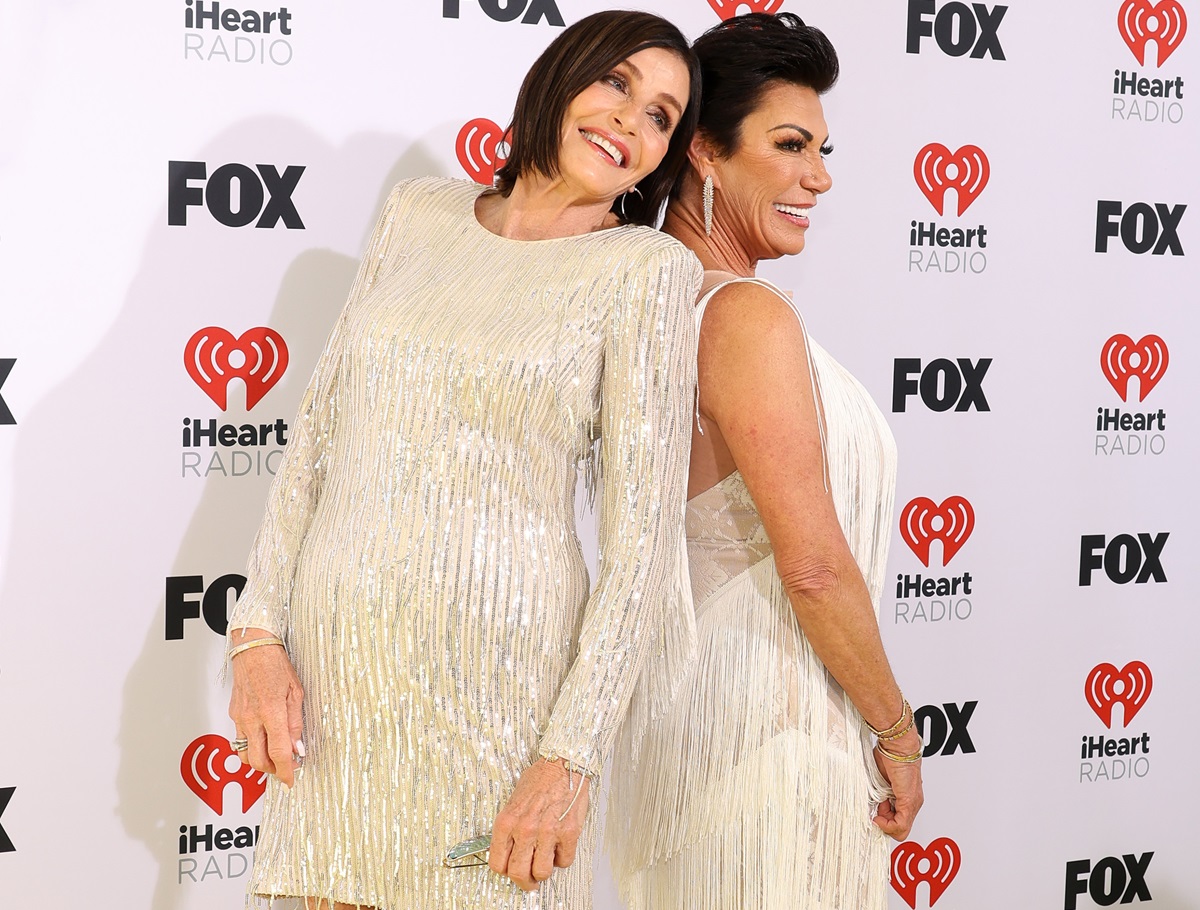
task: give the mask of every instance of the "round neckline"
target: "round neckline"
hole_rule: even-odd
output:
[[[468,219],[475,228],[489,237],[504,243],[526,245],[556,243],[596,237],[639,226],[630,224],[618,224],[612,227],[578,234],[538,239],[521,239],[509,238],[491,231],[480,222],[476,213],[476,204],[491,188],[485,187],[482,191],[471,196],[469,206]]]

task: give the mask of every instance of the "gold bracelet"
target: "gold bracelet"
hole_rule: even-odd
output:
[[[880,743],[876,747],[883,756],[892,761],[899,763],[914,763],[918,761],[922,758],[923,748],[923,742],[916,751],[910,754],[904,755],[893,753],[884,748]]]
[[[890,727],[882,731],[876,729],[864,720],[869,730],[877,737],[881,739],[891,739],[896,738],[906,732],[907,728],[901,730],[907,720],[910,727],[914,721],[912,709],[907,700],[902,698],[902,713],[900,719]]]
[[[915,717],[910,711],[908,715],[908,723],[899,731],[892,735],[878,735],[877,739],[881,741],[892,741],[901,738],[914,728],[915,724]]]
[[[249,642],[245,642],[230,649],[227,655],[227,659],[231,661],[236,656],[245,651],[258,647],[270,645],[276,645],[287,648],[281,639],[274,637],[264,637],[255,639]]]

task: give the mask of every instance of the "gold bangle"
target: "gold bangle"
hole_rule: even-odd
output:
[[[891,735],[877,735],[877,739],[881,741],[892,741],[901,738],[914,728],[915,724],[915,718],[910,711],[908,715],[908,724],[895,734]]]
[[[923,748],[923,742],[920,747],[914,752],[906,755],[900,755],[889,751],[879,744],[876,747],[883,756],[892,761],[899,763],[914,763],[918,761],[922,758]]]
[[[907,728],[901,730],[907,720],[911,726],[914,721],[912,709],[907,700],[902,697],[902,713],[900,719],[890,727],[882,731],[876,729],[863,719],[869,730],[877,737],[881,739],[891,739],[896,738],[906,732]]]
[[[231,661],[236,656],[245,651],[258,647],[272,645],[277,645],[281,647],[285,647],[284,643],[281,639],[274,637],[262,637],[236,646],[230,649],[227,655],[227,659]]]

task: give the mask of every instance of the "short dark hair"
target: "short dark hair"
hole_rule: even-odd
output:
[[[826,93],[837,82],[839,67],[836,51],[824,33],[791,13],[751,13],[729,19],[704,33],[692,46],[702,66],[703,94],[698,128],[720,156],[727,157],[735,152],[740,142],[743,120],[760,105],[763,94],[775,84],[784,83],[810,88],[818,94]]]
[[[557,176],[563,122],[568,106],[583,90],[609,73],[613,67],[641,50],[658,47],[676,53],[687,66],[689,74],[689,98],[660,165],[637,184],[637,191],[615,199],[611,210],[624,222],[653,226],[676,178],[686,163],[688,149],[698,121],[701,83],[699,63],[681,32],[670,22],[650,13],[612,10],[593,14],[568,27],[544,51],[529,70],[518,93],[511,125],[511,148],[506,164],[496,172],[498,191],[508,197],[519,177],[536,172],[550,177]]]

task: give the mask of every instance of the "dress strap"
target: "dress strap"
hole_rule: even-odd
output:
[[[795,315],[800,325],[804,341],[811,387],[813,393],[822,455],[823,482],[825,491],[829,491],[827,436],[820,382],[813,356],[808,331],[802,314],[791,296],[772,283],[762,278],[738,276],[734,273],[706,269],[700,297],[695,307],[696,335],[698,340],[704,315],[708,304],[717,293],[728,285],[736,283],[752,283],[760,285],[773,293],[786,303]],[[696,416],[697,428],[703,434],[699,421],[699,388],[697,384],[696,399]]]

